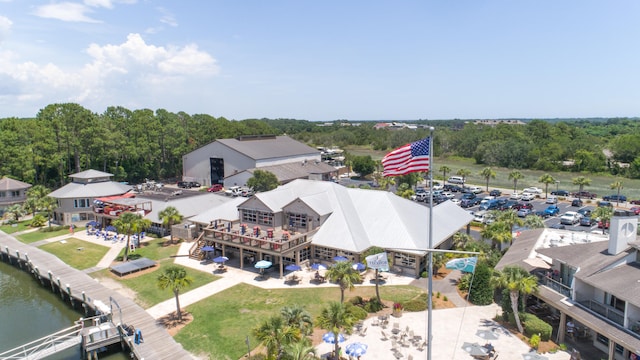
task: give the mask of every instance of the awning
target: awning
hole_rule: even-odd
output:
[[[127,193],[120,195],[111,196],[98,198],[96,200],[105,202],[109,202],[114,200],[127,198],[131,198],[135,197],[135,193],[131,192],[127,192]]]

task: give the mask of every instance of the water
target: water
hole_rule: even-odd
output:
[[[53,293],[50,288],[44,287],[27,272],[3,262],[0,262],[0,353],[73,325],[74,322],[84,315],[73,309],[59,298],[59,294]],[[48,357],[47,360],[81,360],[81,355],[79,349],[71,349],[65,352]],[[124,360],[129,358],[123,353],[106,355],[101,353],[100,359],[117,360]]]

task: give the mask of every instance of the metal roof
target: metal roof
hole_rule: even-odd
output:
[[[252,174],[257,170],[267,171],[273,173],[280,182],[285,183],[296,179],[308,177],[311,174],[326,174],[334,172],[338,172],[336,168],[320,161],[307,161],[303,162],[298,161],[290,163],[260,167],[244,170]]]
[[[93,198],[117,195],[120,195],[132,190],[132,187],[118,182],[108,181],[103,182],[89,183],[84,184],[72,182],[50,193],[49,196],[62,199],[65,198]]]
[[[109,177],[113,176],[113,174],[100,171],[92,169],[90,169],[81,172],[69,175],[70,178],[85,179],[98,178]]]
[[[32,185],[27,183],[4,176],[0,180],[0,191],[7,191],[18,190],[27,189],[31,187],[32,187]]]
[[[287,136],[270,136],[260,137],[249,137],[225,139],[220,139],[216,141],[255,160],[286,157],[301,155],[319,155],[320,151],[295,140]]]

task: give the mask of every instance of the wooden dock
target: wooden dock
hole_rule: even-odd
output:
[[[60,294],[62,300],[68,302],[75,308],[84,309],[86,316],[92,316],[96,314],[95,300],[99,300],[106,304],[111,304],[112,310],[112,321],[117,325],[129,325],[141,330],[144,341],[136,345],[132,336],[125,336],[124,340],[138,360],[170,359],[175,360],[193,360],[192,356],[178,344],[160,324],[142,308],[132,300],[112,290],[105,287],[85,273],[69,266],[55,256],[30,245],[22,243],[13,237],[0,232],[0,257],[3,261],[12,263],[33,274],[36,279],[56,293]]]

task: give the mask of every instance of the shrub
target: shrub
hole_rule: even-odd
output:
[[[470,286],[471,278],[471,274],[464,274],[459,280],[457,285],[459,290],[464,291],[468,291]]]
[[[535,349],[538,349],[541,339],[539,334],[533,334],[529,340],[529,342],[530,346]]]
[[[40,227],[44,226],[46,222],[46,218],[42,215],[41,214],[37,214],[33,216],[33,217],[30,224],[31,227]]]
[[[422,301],[418,299],[414,299],[408,301],[404,303],[404,309],[409,312],[414,312],[425,311],[427,308],[427,303],[426,301]]]
[[[551,338],[552,330],[552,326],[544,321],[540,319],[536,316],[532,314],[526,313],[521,313],[520,316],[525,331],[525,335],[532,337],[535,335],[539,336],[542,341],[547,341]]]
[[[445,302],[448,301],[448,297],[447,296],[443,296],[443,299]]]
[[[383,309],[385,305],[378,301],[378,299],[374,297],[375,298],[371,298],[368,302],[364,304],[364,310],[370,313],[375,313]]]
[[[421,274],[422,279],[423,278],[427,278],[428,277],[428,273],[427,271],[423,271]]]
[[[360,296],[356,296],[351,298],[347,301],[350,303],[357,306],[365,304],[364,303],[364,301],[362,297]]]
[[[487,305],[493,303],[493,288],[490,283],[492,274],[491,268],[483,261],[482,261],[477,264],[473,281],[469,294],[469,300],[476,305]]]
[[[562,351],[566,351],[567,349],[567,345],[565,343],[561,343],[560,345],[559,343],[559,349]]]
[[[361,307],[352,305],[353,304],[347,303],[346,305],[357,320],[363,320],[367,318],[368,314],[366,310]]]
[[[441,294],[439,291],[436,293],[436,298],[440,298]]]
[[[393,310],[397,310],[401,311],[405,309],[404,308],[403,304],[397,302],[393,304]]]

